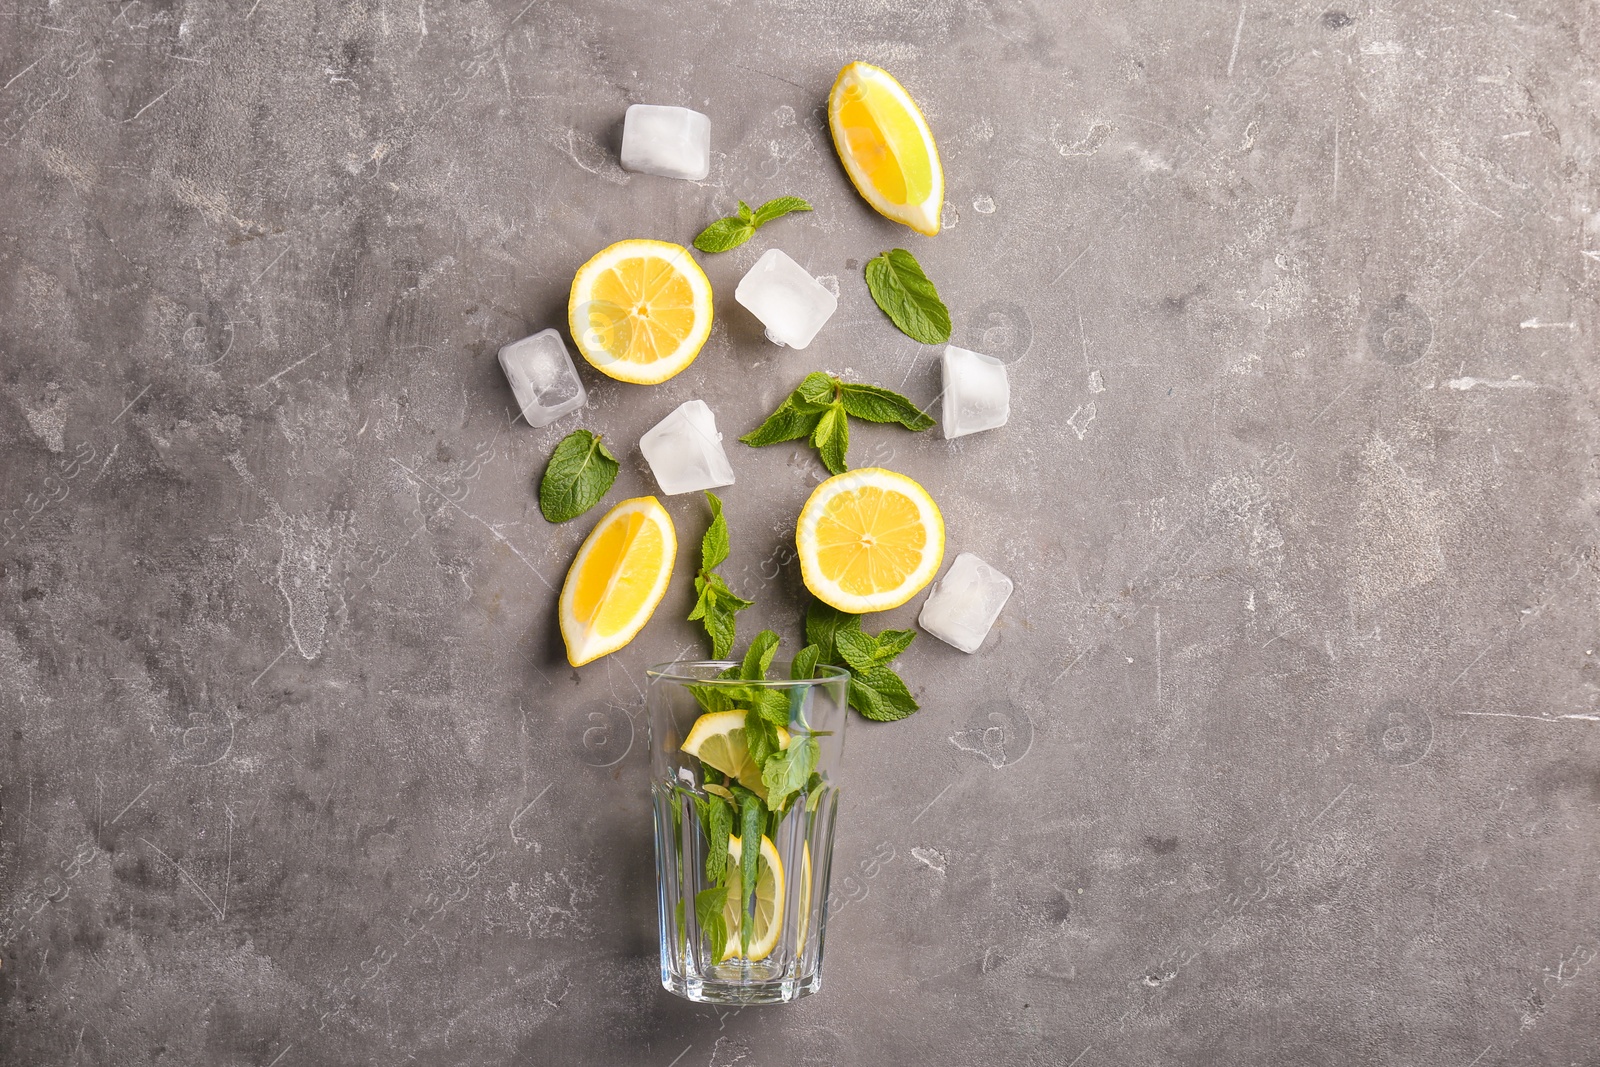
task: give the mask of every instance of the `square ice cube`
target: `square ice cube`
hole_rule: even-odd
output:
[[[710,123],[706,115],[682,107],[637,104],[627,107],[620,156],[621,165],[628,170],[661,176],[699,181],[707,177],[709,170]]]
[[[961,553],[935,587],[919,614],[919,625],[939,639],[966,653],[974,653],[979,649],[1013,590],[1013,584],[1009,578],[971,553]]]
[[[774,248],[764,253],[740,281],[735,292],[736,300],[754,314],[765,326],[768,339],[780,345],[800,349],[806,348],[837,307],[837,297],[782,251]]]
[[[714,415],[703,401],[696,399],[684,403],[640,438],[640,448],[663,493],[673,495],[733,484],[735,479],[717,433]]]
[[[1005,425],[1009,414],[1009,386],[1005,365],[998,359],[948,344],[943,352],[942,371],[943,379],[942,418],[944,437],[950,439]]]
[[[553,327],[502,347],[498,354],[500,364],[511,386],[523,416],[531,427],[541,428],[586,405],[586,391],[559,332]]]

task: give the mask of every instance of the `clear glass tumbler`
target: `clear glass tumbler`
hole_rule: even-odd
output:
[[[810,679],[747,681],[723,676],[739,666],[727,662],[678,662],[647,670],[658,887],[661,973],[664,988],[692,1001],[723,1004],[786,1003],[820,989],[832,843],[847,713],[847,671],[819,665]],[[746,883],[744,842],[758,832],[761,843]],[[788,674],[790,665],[778,663],[771,674]]]

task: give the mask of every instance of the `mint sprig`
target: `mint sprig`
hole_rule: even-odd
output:
[[[876,423],[895,423],[915,432],[924,431],[934,425],[934,420],[922,412],[907,398],[890,390],[876,386],[846,382],[822,372],[812,372],[801,383],[757,429],[740,437],[741,442],[758,447],[807,437],[831,473],[840,474],[848,470],[849,416]]]
[[[818,600],[808,606],[806,618],[807,649],[816,648],[816,661],[846,668],[850,673],[848,702],[865,717],[878,721],[898,721],[917,711],[919,706],[906,685],[890,665],[915,639],[915,631],[885,630],[874,636],[861,630],[861,616],[840,611]]]
[[[695,908],[700,929],[706,937],[711,960],[720,960],[726,951],[727,933],[724,911],[729,893],[729,886],[718,885],[695,894]]]
[[[899,330],[923,344],[944,344],[951,336],[950,313],[914,256],[908,250],[896,248],[882,253],[867,262],[864,269],[865,279],[873,299]]]
[[[820,745],[813,736],[793,736],[788,747],[768,759],[762,769],[762,780],[767,793],[767,805],[774,811],[781,811],[791,796],[806,788],[820,756]]]
[[[808,212],[814,209],[803,197],[783,196],[767,202],[752,211],[744,201],[738,201],[738,214],[717,220],[704,229],[693,241],[694,246],[702,252],[715,253],[726,251],[743,244],[764,224],[794,212]]]
[[[765,820],[765,808],[760,798],[751,792],[741,789],[742,797],[741,811],[740,916],[741,955],[748,957],[751,922],[751,904],[757,879],[757,867],[761,852],[760,843]]]
[[[736,635],[736,613],[750,607],[753,603],[734,594],[715,570],[730,555],[729,534],[720,499],[708,490],[706,494],[713,518],[702,539],[700,569],[695,579],[697,602],[687,619],[701,622],[711,642],[713,659],[726,659],[732,650]]]
[[[619,470],[619,463],[603,445],[601,436],[581,429],[572,432],[557,445],[542,477],[539,492],[539,507],[546,520],[553,523],[565,522],[582,514],[594,506],[612,486]]]

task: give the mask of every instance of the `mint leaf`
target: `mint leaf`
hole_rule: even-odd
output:
[[[685,686],[699,703],[704,712],[709,713],[731,710],[732,702],[728,694],[722,687],[703,686]]]
[[[918,710],[919,706],[900,677],[888,667],[879,667],[854,675],[850,685],[850,703],[866,717],[879,721],[895,721],[906,717]]]
[[[820,600],[813,599],[808,607],[805,623],[807,642],[819,647],[819,661],[826,663],[838,663],[840,658],[837,649],[836,638],[840,631],[860,630],[860,616],[838,610]]]
[[[889,390],[874,386],[858,384],[842,384],[840,398],[846,411],[850,416],[878,423],[897,423],[911,430],[920,432],[934,426],[934,419],[920,410],[907,398]]]
[[[700,621],[711,641],[713,658],[721,660],[728,658],[736,639],[735,613],[751,606],[753,602],[739,597],[732,593],[719,575],[712,573],[704,577],[696,577],[697,603],[688,617],[688,621]]]
[[[948,310],[915,258],[908,250],[898,248],[884,252],[868,261],[864,269],[865,279],[873,299],[899,330],[923,344],[942,344],[948,341],[951,333],[951,320]]]
[[[780,641],[779,635],[770,630],[763,630],[753,639],[744,659],[740,674],[742,679],[757,681],[764,680]]]
[[[916,637],[913,631],[885,630],[875,636],[862,632],[860,617],[833,608],[819,601],[813,601],[808,608],[806,620],[807,641],[819,648],[819,661],[843,667],[851,671],[848,702],[865,717],[879,721],[894,721],[908,716],[920,707],[901,678],[887,665],[902,653]]]
[[[878,635],[878,647],[874,657],[880,665],[886,665],[892,662],[908,648],[917,636],[915,631],[886,630]]]
[[[738,215],[716,220],[704,229],[693,241],[694,246],[702,252],[717,253],[729,250],[746,243],[760,226],[792,212],[812,210],[810,205],[800,197],[785,196],[769,201],[753,212],[743,200],[738,201]]]
[[[875,638],[859,630],[839,632],[837,643],[840,654],[852,671],[867,672],[891,662],[911,644],[916,635],[913,631],[885,630]]]
[[[702,540],[701,553],[701,569],[695,580],[697,602],[688,617],[688,621],[701,621],[711,641],[714,659],[725,659],[735,643],[736,629],[735,613],[751,606],[752,602],[736,596],[713,569],[725,561],[729,553],[729,537],[720,499],[709,491],[706,495],[712,512],[712,520]]]
[[[833,404],[837,396],[838,380],[823,372],[813,372],[808,374],[794,392],[793,396],[799,400],[814,406],[818,410]]]
[[[718,566],[727,559],[730,550],[728,530],[720,498],[709,490],[705,494],[712,513],[712,521],[702,539],[701,556],[701,571],[708,571]]]
[[[724,916],[729,890],[727,886],[717,886],[697,893],[695,899],[696,914],[700,928],[707,940],[711,962],[720,961],[726,950],[727,940],[727,930]]]
[[[840,656],[852,672],[863,672],[871,670],[878,665],[874,657],[877,647],[876,639],[858,629],[841,631],[836,636],[837,648]]]
[[[812,775],[820,755],[820,746],[814,738],[806,736],[792,738],[789,747],[768,761],[762,770],[762,779],[767,792],[767,806],[775,813],[781,811],[791,796],[804,788]]]
[[[775,724],[771,722],[759,707],[753,707],[746,712],[745,728],[747,749],[759,769],[780,750]],[[787,723],[786,713],[783,722]]]
[[[754,211],[754,224],[758,227],[791,213],[813,211],[812,206],[803,198],[792,196],[782,196],[764,203]]]
[[[848,703],[866,718],[876,721],[887,721],[890,713],[886,706],[879,698],[876,691],[861,681],[853,672],[848,685]]]
[[[708,253],[719,253],[739,246],[748,241],[755,231],[754,225],[736,218],[723,218],[713,222],[694,238],[693,244],[698,250]]]
[[[732,808],[727,800],[715,793],[707,796],[707,817],[703,823],[708,839],[708,850],[706,860],[706,878],[709,883],[718,884],[723,881],[729,852],[728,844],[732,823]]]
[[[546,520],[553,523],[565,522],[582,514],[594,506],[612,486],[620,465],[605,447],[600,436],[581,429],[572,432],[557,445],[542,477],[539,492],[539,507]]]
[[[786,691],[777,689],[753,688],[750,694],[750,705],[765,720],[775,726],[787,728],[789,721],[789,701]]]
[[[738,439],[754,448],[810,436],[821,417],[821,412],[798,406],[791,395],[757,429],[742,436]]]
[[[760,857],[761,832],[764,821],[763,803],[755,795],[746,795],[742,804],[740,924],[741,955],[748,956],[751,921],[751,904],[757,877],[757,863]]]
[[[839,474],[848,470],[849,415],[875,422],[896,423],[914,431],[925,430],[933,425],[933,419],[919,411],[909,399],[881,387],[848,383],[821,372],[810,373],[759,428],[742,436],[739,440],[756,447],[807,437],[830,473]]]
[[[817,449],[824,466],[834,475],[842,474],[848,469],[847,460],[849,437],[847,417],[842,404],[836,402],[823,413],[812,433],[810,442]]]
[[[821,651],[819,645],[809,644],[795,655],[791,664],[791,680],[808,680],[814,678]]]

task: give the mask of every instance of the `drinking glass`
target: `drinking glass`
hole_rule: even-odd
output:
[[[817,665],[810,679],[749,681],[721,676],[738,671],[734,662],[696,661],[657,665],[647,672],[658,889],[661,976],[664,988],[691,1001],[722,1004],[786,1003],[818,991],[821,984],[829,877],[847,711],[848,671]],[[750,763],[736,776],[724,774],[682,749],[697,723],[718,727],[723,737],[759,709],[773,725],[787,723],[766,736],[777,738],[796,776],[805,771],[814,747],[815,764],[799,789],[778,799],[782,785],[768,789]],[[762,835],[754,891],[745,898],[741,865],[746,809],[752,807]],[[720,818],[730,840],[720,876],[708,859]],[[715,757],[708,761],[728,763],[726,743]],[[726,948],[715,956],[719,925]],[[771,673],[787,675],[790,665],[777,663]],[[746,741],[740,735],[731,749],[736,754]]]

